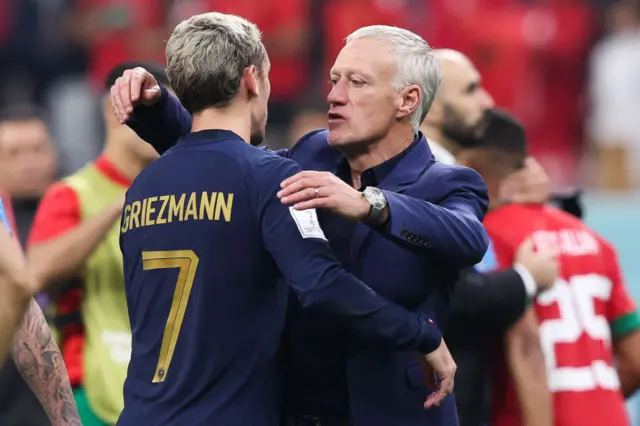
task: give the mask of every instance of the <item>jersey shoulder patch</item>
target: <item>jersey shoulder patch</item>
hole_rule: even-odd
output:
[[[289,206],[289,210],[292,217],[297,226],[302,238],[318,238],[327,241],[318,219],[316,209],[296,210],[293,206]]]
[[[486,252],[484,256],[480,262],[475,266],[475,270],[480,273],[490,272],[496,270],[498,267],[498,263],[497,258],[495,253],[493,241],[489,238],[489,244]]]

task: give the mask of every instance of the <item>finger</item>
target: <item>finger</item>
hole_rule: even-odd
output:
[[[131,84],[130,88],[131,92],[131,99],[134,103],[138,101],[142,92],[142,88],[145,80],[146,74],[146,70],[141,67],[137,67],[133,69],[131,79]]]
[[[147,89],[146,88],[143,92],[143,98],[147,100],[152,100],[160,97],[161,90],[159,86],[154,86],[154,87]]]
[[[307,188],[289,195],[285,196],[280,199],[283,204],[293,204],[302,202],[314,199],[320,197],[319,192],[316,196],[316,189],[312,188]]]
[[[534,243],[532,238],[527,238],[520,246],[518,249],[518,255],[520,256],[526,254],[524,253],[529,253],[534,251]]]
[[[449,395],[453,392],[454,388],[454,376],[452,373],[452,375],[442,378],[440,384],[440,389],[444,391],[445,395],[445,397]]]
[[[133,111],[133,107],[131,101],[131,78],[132,70],[126,70],[123,74],[123,76],[118,79],[117,82],[119,90],[120,100],[122,103],[125,113],[128,114]]]
[[[430,394],[424,404],[424,408],[428,409],[434,406],[439,406],[453,391],[453,377],[447,377],[442,380],[438,389],[434,392]]]
[[[123,124],[126,120],[126,115],[125,110],[120,98],[120,93],[118,84],[118,80],[116,80],[116,84],[111,88],[111,93],[112,105],[117,118]]]
[[[446,396],[445,396],[443,391],[439,388],[438,390],[430,394],[424,404],[424,409],[428,409],[435,406],[439,406],[442,402]]]
[[[313,189],[320,188],[326,185],[324,181],[316,177],[314,178],[301,178],[283,188],[278,192],[277,196],[281,198],[285,197],[291,194],[303,191],[307,189]]]
[[[301,171],[295,175],[288,178],[281,182],[281,188],[288,186],[302,179],[307,178],[317,178],[322,176],[325,172],[311,171]]]
[[[329,207],[331,203],[330,198],[314,198],[314,199],[294,204],[294,208],[297,210],[320,209]]]

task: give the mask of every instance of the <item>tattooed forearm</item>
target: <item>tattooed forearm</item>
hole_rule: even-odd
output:
[[[59,349],[43,314],[36,302],[32,301],[27,312],[24,317],[21,327],[16,334],[12,351],[12,355],[19,371],[42,405],[53,426],[81,426],[67,371]]]

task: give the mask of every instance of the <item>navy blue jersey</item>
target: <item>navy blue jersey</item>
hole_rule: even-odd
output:
[[[434,350],[440,344],[440,333],[430,321],[381,299],[373,291],[344,270],[331,252],[314,210],[297,211],[282,204],[276,195],[282,181],[301,170],[294,162],[249,145],[231,131],[207,130],[189,135],[151,164],[136,178],[127,193],[122,221],[121,246],[124,258],[125,285],[132,332],[132,354],[124,389],[125,407],[118,422],[118,426],[171,425],[278,426],[279,403],[276,353],[283,329],[287,298],[287,284],[293,288],[304,307],[313,306],[335,313],[348,327],[374,343],[401,349],[417,348],[424,353]]]

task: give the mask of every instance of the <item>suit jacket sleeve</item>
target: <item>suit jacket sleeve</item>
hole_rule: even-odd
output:
[[[496,335],[506,330],[520,318],[527,306],[527,294],[522,276],[512,268],[482,274],[471,270],[465,271],[456,284],[452,302],[451,321],[460,324],[465,324],[465,328],[471,333],[475,331]]]
[[[387,347],[398,349],[417,349],[424,353],[430,353],[440,345],[442,337],[436,325],[421,314],[411,312],[382,298],[341,266],[333,254],[319,224],[315,210],[297,211],[282,204],[276,197],[280,182],[300,171],[299,167],[289,160],[277,159],[273,164],[260,170],[261,188],[259,196],[259,220],[265,246],[286,281],[297,295],[303,307],[316,307],[336,315],[346,326],[360,337]]]
[[[454,259],[465,265],[473,265],[481,260],[488,247],[488,235],[482,223],[488,204],[488,196],[486,186],[480,175],[471,169],[460,167],[456,167],[448,171],[441,182],[434,182],[434,184],[441,185],[448,189],[444,198],[436,204],[412,197],[388,191],[383,191],[387,199],[390,215],[386,230],[391,236],[420,249],[435,251],[449,259]]]

